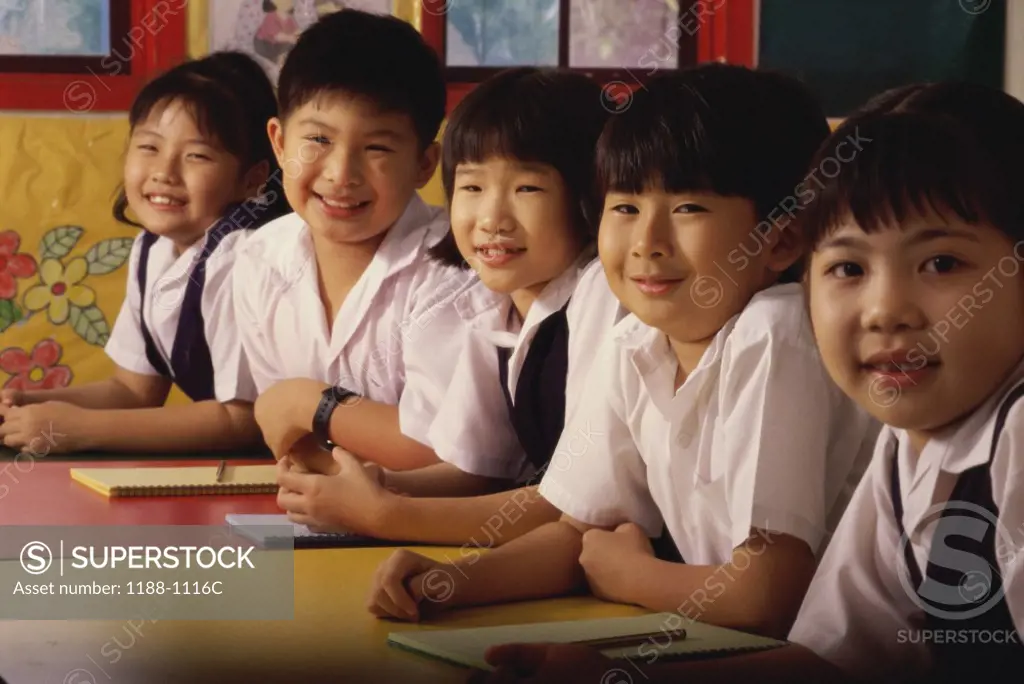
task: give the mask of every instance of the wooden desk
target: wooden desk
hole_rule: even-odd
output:
[[[254,684],[344,682],[463,682],[471,671],[387,646],[387,632],[409,629],[478,627],[503,624],[640,615],[644,610],[604,603],[591,598],[574,598],[467,609],[443,614],[421,625],[377,620],[365,610],[365,600],[373,571],[393,550],[388,548],[299,551],[295,553],[294,621],[228,622],[159,622],[132,627],[127,621],[85,622],[0,622],[0,674],[10,684],[115,682],[119,684],[243,682]],[[429,548],[424,553],[438,559],[458,557],[459,549]]]
[[[107,498],[72,480],[68,471],[73,467],[137,467],[211,465],[209,461],[180,461],[161,463],[150,461],[92,462],[84,461],[56,462],[41,459],[0,464],[0,525],[223,525],[227,513],[281,513],[272,494],[217,496],[125,498]],[[230,461],[234,465],[267,463],[262,460]]]

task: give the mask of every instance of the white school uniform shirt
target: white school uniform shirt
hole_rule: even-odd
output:
[[[664,523],[687,564],[714,565],[731,562],[734,550],[750,537],[751,528],[795,536],[817,553],[839,517],[867,463],[880,425],[843,395],[827,375],[817,353],[799,284],[776,285],[759,293],[717,333],[699,363],[677,392],[674,388],[677,362],[665,334],[629,315],[616,328],[593,363],[576,416],[569,422],[540,487],[540,494],[566,514],[588,524],[609,528],[627,522],[637,523],[651,537],[659,536]]]
[[[508,366],[507,389],[514,399],[525,360],[540,324],[565,307],[568,331],[567,369],[565,392],[567,417],[580,393],[599,339],[626,313],[610,290],[602,266],[590,250],[583,254],[569,269],[546,285],[531,306],[521,326],[512,324],[512,298],[490,291],[481,282],[472,290],[467,339],[441,408],[430,428],[429,441],[439,458],[471,474],[523,481],[535,472],[518,440],[501,387],[497,351],[500,346],[511,349]]]
[[[398,406],[402,431],[423,443],[434,413],[443,396],[463,339],[462,294],[477,281],[473,273],[442,265],[429,257],[427,250],[449,230],[444,209],[427,205],[415,194],[398,221],[390,228],[371,261],[346,298],[329,331],[321,297],[312,238],[305,222],[294,212],[265,225],[248,240],[236,263],[235,296],[243,343],[260,394],[278,381],[293,378],[310,378],[347,388],[371,400]]]
[[[225,234],[205,264],[205,282],[201,300],[206,339],[214,371],[214,387],[216,399],[221,402],[236,400],[251,402],[256,400],[256,390],[242,345],[241,332],[235,318],[233,299],[233,268],[240,249],[252,231],[240,230]],[[159,236],[150,248],[146,282],[145,321],[157,349],[169,368],[184,294],[196,260],[200,255],[209,237],[208,233],[179,255],[175,255],[175,244],[169,239]],[[145,375],[159,375],[148,360],[140,320],[141,295],[138,285],[138,272],[143,232],[133,242],[130,254],[126,295],[105,348],[106,353],[119,366],[129,371]]]
[[[811,584],[789,637],[857,677],[886,681],[922,673],[929,661],[928,647],[921,638],[923,612],[916,604],[892,504],[891,472],[893,453],[897,454],[905,528],[922,574],[927,566],[939,511],[962,472],[989,461],[997,410],[1006,394],[1024,379],[1024,366],[1017,368],[1000,390],[967,419],[928,442],[917,459],[913,459],[907,431],[886,426],[880,435],[871,465],[857,490]],[[1024,634],[1024,400],[1020,400],[1009,410],[991,465],[992,495],[999,512],[996,559],[1002,576],[1004,595],[1019,637]],[[950,567],[958,567],[956,558],[950,557]]]

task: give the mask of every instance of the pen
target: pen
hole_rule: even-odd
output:
[[[621,636],[579,640],[570,642],[570,643],[588,646],[599,650],[603,649],[624,648],[640,644],[649,639],[669,636],[673,639],[677,639],[681,640],[686,638],[686,634],[685,630],[680,630],[669,633],[661,630],[653,632]]]
[[[221,483],[226,465],[226,460],[221,460],[217,469],[215,481],[218,483]]]

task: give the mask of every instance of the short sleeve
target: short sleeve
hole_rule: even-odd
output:
[[[645,465],[627,421],[630,404],[636,401],[637,390],[623,382],[623,375],[633,371],[625,352],[610,331],[604,337],[592,365],[580,399],[566,424],[540,485],[539,493],[562,512],[584,523],[608,528],[627,522],[637,523],[652,537],[660,534],[663,524],[660,512],[649,492]]]
[[[446,397],[429,429],[429,441],[438,457],[465,472],[477,475],[512,480],[521,479],[526,473],[527,459],[512,424],[501,387],[496,346],[480,331],[471,331],[453,375]]]
[[[725,478],[726,499],[732,525],[731,544],[735,549],[749,537],[751,527],[793,536],[805,541],[814,553],[827,532],[826,480],[832,419],[833,393],[816,349],[811,344],[766,334],[753,341],[744,341],[724,349],[720,418],[716,425],[714,461],[710,467],[709,479]]]
[[[252,253],[256,246],[250,241],[238,248],[227,284],[230,286],[232,315],[237,335],[239,362],[244,364],[252,385],[252,392],[255,397],[274,382],[276,375],[273,362],[266,354],[271,347],[266,339],[260,323],[264,318],[258,312],[262,300],[264,308],[269,304],[269,294],[263,284],[267,281],[266,262]]]
[[[889,461],[885,456],[885,438],[881,437],[867,474],[861,481],[819,565],[788,638],[808,648],[854,677],[866,681],[886,680],[894,671],[917,672],[926,666],[928,653],[918,645],[907,642],[916,608],[897,575],[901,555],[899,534],[895,522],[886,472]]]
[[[244,230],[226,237],[207,261],[202,303],[206,338],[214,371],[215,398],[222,403],[238,400],[253,403],[258,396],[243,346],[242,331],[244,327],[237,318],[234,305],[233,276],[238,251],[243,244],[246,236]]]
[[[1002,529],[998,537],[1003,542],[997,557],[1003,579],[1004,596],[1018,634],[1024,634],[1024,398],[1020,398],[1009,413],[1000,435],[992,465],[993,498],[999,512],[999,519]]]
[[[467,326],[459,305],[476,282],[472,271],[442,267],[431,262],[425,262],[413,286],[409,308],[396,334],[401,336],[402,362],[404,374],[404,384],[398,404],[400,429],[404,435],[430,446],[430,429],[445,397],[466,338]]]
[[[105,348],[106,353],[120,368],[143,375],[159,375],[156,369],[149,363],[142,333],[140,310],[142,303],[141,294],[138,284],[138,273],[142,234],[140,234],[133,243],[129,257],[128,277],[124,299]]]

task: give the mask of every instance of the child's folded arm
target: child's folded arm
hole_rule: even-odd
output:
[[[400,541],[473,546],[492,548],[508,543],[543,525],[557,521],[561,512],[537,494],[535,486],[484,495],[442,498],[395,497],[390,513],[385,517],[380,536]]]
[[[69,403],[82,408],[93,409],[132,409],[162,406],[172,386],[171,381],[163,376],[142,374],[117,367],[113,376],[99,381],[76,386],[23,392],[18,403],[24,405],[52,401]]]
[[[258,445],[260,441],[260,432],[253,418],[251,403],[233,401],[222,404],[214,399],[190,404],[128,410],[114,409],[90,410],[80,427],[83,448],[94,449],[156,451],[199,451],[246,448]]]
[[[584,591],[587,583],[578,561],[582,545],[582,534],[591,527],[563,515],[561,519],[541,526],[522,536],[492,551],[463,550],[463,558],[454,563],[454,594],[448,606],[468,606],[546,598]],[[409,585],[420,586],[423,582],[413,581]]]
[[[443,462],[429,465],[419,469],[386,473],[384,485],[389,489],[395,492],[415,497],[467,497],[491,494],[506,488],[509,483],[506,479],[483,476],[467,472],[450,463]]]

